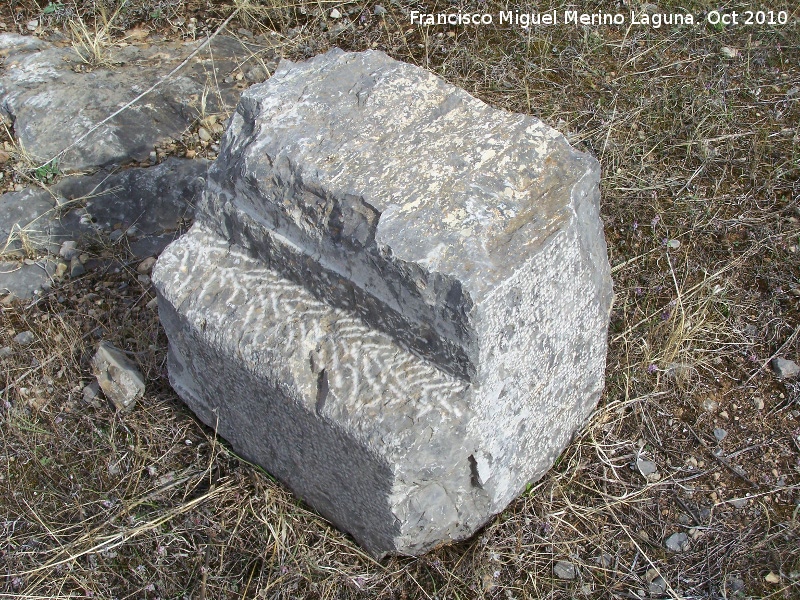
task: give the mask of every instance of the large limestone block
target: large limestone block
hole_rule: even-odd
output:
[[[377,556],[390,552],[416,554],[469,535],[547,470],[595,405],[603,388],[607,329],[612,294],[610,272],[599,213],[599,165],[593,158],[575,151],[559,133],[532,117],[496,110],[422,69],[395,61],[380,52],[348,53],[334,51],[301,64],[283,63],[270,81],[246,91],[230,124],[191,232],[168,248],[153,271],[162,319],[170,341],[170,376],[173,386],[198,414],[250,459],[259,463]]]

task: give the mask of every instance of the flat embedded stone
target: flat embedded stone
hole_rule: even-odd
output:
[[[110,64],[84,72],[76,72],[75,68],[84,62],[72,46],[61,47],[42,40],[8,33],[0,35],[0,56],[5,59],[0,85],[0,112],[4,113],[14,122],[14,135],[35,160],[45,162],[67,150],[58,160],[60,172],[71,172],[126,162],[146,160],[156,144],[164,140],[178,138],[204,112],[227,112],[237,103],[240,92],[235,85],[225,83],[226,76],[234,70],[258,64],[264,47],[241,42],[231,37],[219,36],[178,72],[159,84],[151,93],[79,141],[89,130],[156,83],[188,57],[200,42],[144,45],[112,46],[108,48]],[[208,93],[212,85],[216,92]]]
[[[150,243],[160,249],[167,244],[158,238],[193,220],[196,201],[204,188],[208,162],[204,160],[190,160],[170,158],[159,165],[147,168],[134,168],[118,171],[101,170],[91,175],[77,175],[63,178],[46,190],[37,187],[4,194],[0,198],[0,237],[3,241],[0,251],[0,256],[28,249],[60,255],[63,243],[95,237],[98,229],[107,230],[118,224],[126,230],[135,226],[136,234],[129,236],[141,244],[147,244],[151,237],[156,241]]]
[[[496,110],[421,69],[395,61],[380,52],[348,53],[333,51],[302,64],[283,63],[271,79],[245,92],[223,140],[192,230],[162,253],[152,275],[159,297],[159,312],[170,342],[169,372],[173,386],[202,420],[214,427],[244,455],[263,466],[374,554],[415,554],[470,535],[547,470],[594,407],[603,388],[607,331],[612,289],[599,209],[599,163],[571,148],[562,136],[533,117]]]
[[[53,276],[56,270],[56,262],[43,257],[31,263],[16,261],[6,261],[0,260],[0,296],[10,294],[13,298],[22,300],[30,298],[42,290],[49,288]]]

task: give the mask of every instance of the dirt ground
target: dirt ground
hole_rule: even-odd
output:
[[[591,153],[602,162],[602,212],[615,286],[605,392],[593,416],[547,475],[470,540],[415,558],[394,557],[377,563],[257,467],[239,458],[186,410],[166,380],[166,340],[151,302],[154,291],[123,244],[97,245],[91,253],[109,259],[108,268],[63,281],[37,301],[0,303],[0,347],[12,348],[1,360],[0,423],[0,589],[4,598],[187,598],[800,598],[800,379],[779,379],[768,364],[774,356],[800,361],[800,8],[784,0],[760,7],[742,2],[575,3],[583,12],[693,13],[699,24],[676,26],[423,26],[411,24],[408,12],[529,12],[536,7],[495,2],[278,2],[202,3],[180,0],[129,0],[123,4],[21,2],[0,9],[0,30],[45,37],[59,31],[77,50],[117,43],[135,32],[136,44],[161,39],[202,39],[235,12],[226,30],[241,37],[272,35],[282,56],[301,60],[337,46],[350,50],[376,49],[431,70],[494,106],[534,115],[562,131],[577,148]],[[104,338],[133,353],[147,381],[147,394],[130,413],[116,413],[102,397],[85,397],[94,345]],[[725,14],[762,10],[786,11],[788,24],[712,25],[704,15],[715,9]],[[4,133],[3,192],[36,178],[14,152],[13,126]],[[204,150],[176,140],[165,153],[202,155]],[[11,340],[20,331],[32,331],[35,341],[22,351]],[[568,4],[547,5],[562,14]]]

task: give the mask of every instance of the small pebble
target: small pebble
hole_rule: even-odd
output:
[[[116,242],[120,240],[125,234],[125,232],[120,229],[116,229],[118,230],[111,231],[110,238],[112,242]]]
[[[211,141],[212,137],[208,130],[204,127],[200,127],[198,130],[198,136],[201,141],[203,141],[207,142]]]
[[[383,16],[387,14],[387,10],[381,5],[376,5],[373,10],[375,16]]]
[[[17,334],[13,339],[14,343],[15,343],[21,346],[27,346],[31,344],[35,339],[34,334],[30,331],[26,330]]]
[[[674,552],[684,552],[689,549],[689,543],[687,534],[682,532],[671,534],[671,536],[665,541],[666,548]]]
[[[744,582],[741,578],[731,575],[726,578],[725,585],[726,591],[734,594],[740,591],[744,588]]]
[[[575,566],[570,562],[561,560],[556,563],[553,570],[555,575],[560,579],[569,580],[575,580],[577,573]]]
[[[760,411],[764,409],[764,403],[763,399],[757,397],[753,399],[753,403],[755,408]]]
[[[708,412],[713,412],[717,410],[719,406],[717,402],[711,399],[704,399],[702,403],[702,409]]]
[[[667,585],[665,580],[659,575],[649,583],[649,593],[653,596],[660,596],[666,592]]]
[[[84,387],[82,391],[84,401],[89,402],[96,398],[99,392],[99,384],[95,381],[94,381]]]
[[[80,261],[79,257],[74,257],[70,262],[70,278],[75,278],[85,274],[86,271],[84,266]]]
[[[144,259],[140,262],[136,269],[139,274],[147,275],[151,272],[154,265],[156,261],[156,258],[151,256]]]
[[[0,348],[0,359],[8,357],[12,355],[13,354],[13,350],[10,346],[7,346]]]
[[[39,24],[39,21],[34,19],[27,22],[26,26],[29,31],[34,31],[38,28]]]
[[[637,468],[642,475],[646,477],[653,474],[657,472],[657,466],[654,462],[646,460],[641,459],[637,459],[636,464]]]
[[[734,58],[739,55],[739,51],[735,48],[729,47],[724,45],[720,50],[721,54],[722,54],[728,58]]]
[[[338,19],[342,17],[341,13],[338,9],[334,8],[330,13],[330,17],[333,19]]]
[[[713,432],[714,436],[718,442],[720,442],[727,436],[727,432],[725,429],[719,428],[715,428]]]
[[[594,562],[604,568],[610,568],[613,563],[613,556],[607,553],[602,553],[594,558]]]
[[[68,240],[63,242],[61,246],[59,251],[59,255],[66,260],[70,260],[78,254],[77,246],[77,242],[73,240]]]
[[[779,378],[786,379],[797,377],[800,372],[800,366],[796,362],[779,357],[775,357],[771,362],[771,366],[774,372]]]

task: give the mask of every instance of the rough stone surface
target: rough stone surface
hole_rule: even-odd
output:
[[[30,155],[43,162],[55,157],[97,124],[145,91],[188,57],[199,43],[161,43],[110,48],[112,66],[79,73],[74,69],[83,62],[72,46],[63,47],[15,34],[0,34],[0,57],[5,58],[4,73],[0,83],[0,110],[14,121],[14,133]],[[67,172],[117,163],[145,160],[158,142],[179,137],[202,112],[227,112],[237,103],[239,92],[235,84],[225,84],[226,75],[238,68],[248,68],[261,63],[254,56],[265,47],[243,43],[231,37],[219,36],[183,68],[140,101],[111,120],[66,152],[58,161],[59,170]],[[219,94],[207,93],[210,86],[220,90]]]
[[[595,404],[604,385],[605,348],[612,289],[599,209],[599,166],[593,158],[574,151],[560,134],[534,118],[496,110],[421,69],[392,60],[380,52],[352,54],[334,51],[301,64],[284,63],[270,80],[245,92],[227,131],[192,230],[162,253],[152,276],[159,294],[159,313],[170,340],[169,372],[172,385],[194,410],[249,459],[259,463],[377,556],[390,552],[418,554],[445,542],[467,537],[548,469]]]
[[[144,393],[145,389],[144,379],[135,364],[121,351],[108,342],[101,342],[92,361],[92,366],[97,382],[107,398],[111,401],[118,410],[129,410]]]

